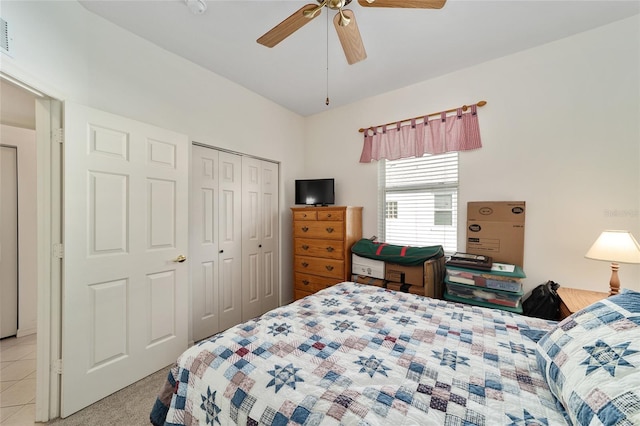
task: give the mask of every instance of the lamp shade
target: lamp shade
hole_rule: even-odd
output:
[[[607,230],[602,233],[587,252],[585,257],[590,259],[622,263],[640,263],[640,245],[635,239],[631,233],[627,231],[617,230]]]

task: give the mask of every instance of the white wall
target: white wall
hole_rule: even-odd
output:
[[[18,292],[18,337],[35,333],[37,324],[37,270],[35,266],[37,262],[36,207],[36,146],[35,131],[11,126],[0,125],[0,142],[4,145],[16,147],[17,151],[18,195],[18,279],[19,283]]]
[[[281,243],[282,259],[281,276],[284,288],[280,299],[287,301],[292,299],[291,245],[291,231],[289,206],[293,204],[293,185],[285,185],[301,173],[303,164],[299,161],[303,154],[304,118],[244,88],[158,47],[90,13],[76,2],[68,1],[2,1],[2,18],[9,22],[14,32],[14,59],[3,56],[1,66],[37,88],[53,88],[47,94],[187,134],[194,141],[280,162],[282,235]]]
[[[528,205],[524,264],[529,288],[550,278],[566,286],[605,290],[610,275],[607,264],[582,258],[601,230],[608,228],[628,229],[640,238],[640,161],[639,98],[639,17],[634,17],[566,39],[306,118],[299,116],[227,80],[147,42],[94,15],[73,1],[22,2],[2,1],[2,16],[14,29],[14,59],[2,58],[2,66],[37,87],[51,88],[54,96],[188,134],[192,140],[281,162],[281,276],[284,290],[280,300],[289,301],[292,295],[290,206],[293,202],[293,180],[298,177],[335,176],[338,203],[364,206],[364,235],[376,234],[377,164],[358,164],[362,140],[358,128],[449,108],[484,99],[489,104],[479,110],[484,149],[461,155],[461,207],[469,200],[526,200]],[[640,266],[622,265],[620,275],[623,287],[640,288]],[[463,224],[459,248],[464,249]],[[464,224],[465,212],[461,208],[460,223]]]
[[[479,110],[483,149],[460,154],[459,250],[465,250],[466,202],[477,200],[523,200],[527,202],[524,269],[528,276],[525,283],[527,290],[549,279],[567,286],[608,292],[610,269],[608,263],[584,259],[584,255],[603,229],[628,229],[640,240],[640,66],[640,17],[636,16],[568,38],[450,74],[307,118],[305,176],[336,177],[336,203],[364,206],[363,236],[375,235],[377,228],[377,163],[358,164],[362,143],[359,128],[439,111],[485,99],[489,104]],[[620,265],[621,286],[640,290],[640,265]]]

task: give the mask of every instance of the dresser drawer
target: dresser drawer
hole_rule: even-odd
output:
[[[344,275],[344,260],[329,259],[300,256],[294,256],[294,271],[327,277],[343,279]]]
[[[338,283],[343,281],[342,279],[323,277],[307,274],[295,272],[294,275],[294,290],[316,292],[321,290],[332,286]]]
[[[294,253],[297,255],[302,255],[326,258],[339,259],[343,259],[344,257],[342,241],[299,238],[294,238]]]
[[[317,220],[322,221],[344,221],[344,211],[342,210],[329,210],[325,211],[318,211],[317,216]]]
[[[334,240],[343,240],[344,235],[343,226],[343,222],[335,221],[296,221],[294,224],[294,237],[329,239]]]
[[[310,210],[306,211],[305,210],[301,211],[294,211],[293,214],[293,218],[294,222],[296,221],[300,221],[309,220],[313,221],[317,220],[317,211],[315,210]]]

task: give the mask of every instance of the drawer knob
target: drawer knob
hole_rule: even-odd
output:
[[[303,285],[307,286],[307,284],[308,286],[310,282],[309,281],[305,279],[305,280],[302,281]]]
[[[310,229],[308,227],[304,226],[303,228],[302,226],[302,231],[305,232],[306,232]]]
[[[327,214],[327,217],[330,218],[332,216],[329,212],[329,214]]]
[[[326,230],[328,233],[332,233],[334,230],[334,228],[333,227],[330,227],[326,228]]]
[[[306,268],[307,267],[310,265],[306,262],[303,262],[301,265]]]
[[[332,271],[334,268],[334,267],[330,265],[326,265],[325,267],[328,271]]]
[[[309,246],[307,245],[302,245],[302,249],[304,250],[308,250],[309,248]]]
[[[330,247],[326,247],[326,251],[331,252],[333,252],[335,249],[333,247],[329,246]]]

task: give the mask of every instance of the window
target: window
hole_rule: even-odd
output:
[[[380,160],[379,178],[380,199],[379,232],[383,241],[392,244],[419,246],[442,245],[448,254],[457,251],[457,206],[458,184],[458,152],[450,153],[389,161],[390,160]]]
[[[387,201],[386,204],[386,219],[397,219],[397,201]]]

